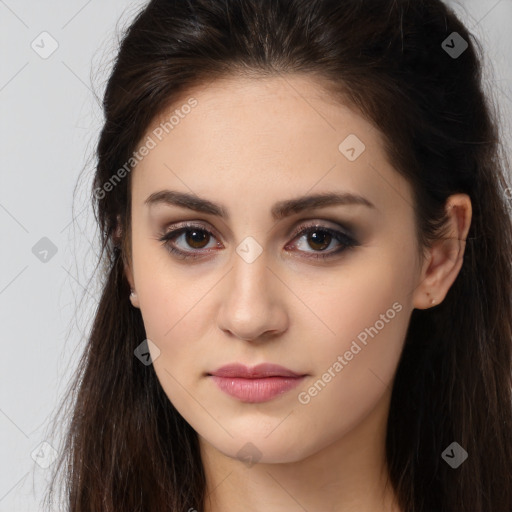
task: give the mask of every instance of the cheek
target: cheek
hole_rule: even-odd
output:
[[[194,340],[200,338],[200,326],[196,315],[200,309],[201,296],[205,293],[202,287],[194,286],[194,280],[190,278],[190,271],[186,276],[171,260],[165,249],[158,247],[158,242],[139,240],[139,246],[134,245],[133,259],[140,307],[147,338],[151,340],[160,350],[160,354],[154,364],[155,368],[165,369],[174,374],[175,370],[174,366],[185,367],[194,362],[186,360],[194,354]]]
[[[198,365],[198,360],[193,361],[192,356],[197,357],[199,348],[195,345],[204,337],[205,319],[201,299],[205,292],[201,289],[193,287],[193,283],[176,278],[171,281],[163,279],[155,279],[153,275],[141,286],[140,301],[140,306],[147,337],[157,345],[165,358],[160,358],[160,365],[164,360],[169,364],[181,368],[190,364]]]
[[[392,389],[392,382],[400,357],[410,317],[410,309],[403,296],[393,290],[388,277],[364,285],[362,280],[360,287],[348,288],[329,304],[325,302],[323,311],[326,319],[335,334],[325,334],[316,349],[310,350],[310,358],[314,365],[313,376],[296,392],[297,414],[302,432],[321,431],[322,437],[314,441],[318,448],[332,442],[356,428],[377,406]]]
[[[177,278],[170,281],[166,279],[155,279],[152,271],[150,276],[144,284],[141,297],[141,311],[147,337],[158,347],[159,355],[153,362],[153,367],[161,386],[169,399],[182,415],[201,418],[201,408],[196,409],[196,404],[190,397],[195,394],[198,376],[208,368],[202,359],[205,351],[200,348],[201,340],[205,337],[201,326],[205,323],[201,308],[201,290],[194,291],[190,285]]]
[[[401,333],[408,320],[405,311],[409,310],[412,295],[413,271],[409,269],[390,252],[386,253],[382,250],[367,255],[355,254],[336,269],[322,276],[318,274],[310,279],[301,279],[302,292],[301,297],[315,316],[308,315],[307,319],[311,329],[313,319],[322,333],[327,346],[331,346],[335,350],[349,349],[351,340],[358,338],[362,343],[377,329],[378,333],[377,337],[396,339],[397,331]]]
[[[412,275],[396,262],[393,256],[386,257],[382,252],[379,259],[354,262],[350,266],[350,274],[340,270],[323,283],[322,294],[312,294],[308,304],[313,311],[317,312],[323,323],[317,322],[322,328],[321,338],[317,333],[316,338],[323,340],[308,351],[314,364],[315,376],[300,390],[305,392],[302,402],[334,403],[355,410],[367,406],[381,396],[392,379],[398,363],[410,318],[411,308],[410,304]],[[304,333],[308,331],[308,324],[304,323],[301,327]]]

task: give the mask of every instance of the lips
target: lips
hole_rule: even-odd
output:
[[[250,379],[268,377],[301,377],[305,374],[299,374],[277,364],[263,363],[251,368],[238,363],[234,363],[223,366],[209,374],[221,377],[234,377]]]
[[[251,368],[236,363],[221,367],[208,375],[223,392],[243,402],[252,403],[265,402],[296,387],[307,376],[292,371],[279,365],[264,363]]]

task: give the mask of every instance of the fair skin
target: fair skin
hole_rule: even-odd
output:
[[[147,336],[161,351],[157,358],[152,350],[154,370],[168,398],[198,435],[207,482],[206,512],[267,511],[400,511],[390,486],[384,486],[388,475],[384,456],[386,425],[393,382],[412,309],[432,308],[431,299],[441,303],[460,270],[471,217],[471,202],[464,193],[451,196],[447,204],[450,230],[447,238],[426,251],[424,262],[417,257],[410,185],[388,163],[379,131],[353,110],[330,99],[311,78],[291,75],[266,79],[230,78],[188,91],[186,98],[153,122],[141,142],[191,96],[199,103],[159,142],[132,170],[132,257],[125,273],[135,294],[130,298],[134,307],[140,308]],[[262,403],[245,403],[221,391],[205,374],[232,361],[250,366],[269,361],[307,375],[300,387]],[[297,212],[276,221],[270,213],[276,202],[324,192],[349,192],[365,197],[375,208],[361,204],[329,205]],[[169,204],[145,205],[148,195],[165,189],[192,194],[223,206],[229,218]],[[324,252],[307,233],[293,238],[296,229],[313,221],[322,227],[351,234],[358,244],[326,259],[313,259],[310,255],[332,253],[343,247],[337,239],[313,228],[326,240]],[[186,220],[213,233],[201,239],[179,234],[173,239],[175,248],[200,257],[184,260],[170,253],[158,238]],[[365,150],[352,162],[337,147],[352,133],[365,144]],[[246,237],[253,237],[263,251],[250,263],[235,251]],[[357,355],[344,357],[354,340],[374,326],[373,334]],[[238,453],[245,446],[256,463],[247,464]],[[342,371],[332,369],[339,355],[344,356]],[[321,379],[327,384],[315,393],[314,385]]]

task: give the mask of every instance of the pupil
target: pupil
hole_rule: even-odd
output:
[[[322,250],[329,246],[332,237],[333,236],[328,233],[319,231],[320,232],[312,232],[309,237],[308,241],[312,241],[314,245],[315,244],[319,244],[321,247],[311,247],[317,249]],[[318,233],[323,233],[323,236],[322,234],[318,235]]]

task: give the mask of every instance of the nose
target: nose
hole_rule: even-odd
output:
[[[264,251],[255,261],[249,263],[237,255],[235,256],[233,267],[224,281],[220,308],[217,320],[219,328],[233,337],[246,341],[260,342],[277,336],[285,331],[288,326],[288,317],[285,305],[285,294],[289,292],[273,270],[268,266]]]

